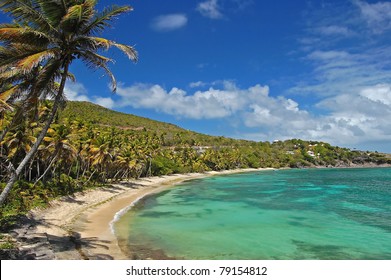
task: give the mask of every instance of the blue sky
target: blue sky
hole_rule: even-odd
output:
[[[145,0],[111,0],[98,2],[100,9],[109,4],[130,5],[135,10],[119,18],[112,28],[102,35],[118,42],[133,45],[139,51],[139,61],[136,65],[130,62],[119,52],[114,51],[110,54],[116,61],[111,67],[119,82],[117,93],[113,95],[110,91],[107,78],[99,72],[95,73],[78,63],[72,65],[72,72],[77,76],[77,83],[68,83],[66,90],[69,100],[87,100],[115,110],[151,118],[176,124],[184,128],[208,134],[260,141],[269,141],[296,138],[325,141],[343,147],[391,152],[391,1],[345,0],[264,0],[174,0],[159,1]]]

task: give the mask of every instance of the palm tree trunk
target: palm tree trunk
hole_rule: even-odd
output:
[[[40,177],[40,163],[38,158],[37,161],[37,177]]]
[[[54,156],[49,165],[44,172],[35,182],[33,186],[34,186],[43,178],[44,178],[47,173],[53,164],[57,157],[58,156]]]
[[[63,94],[68,73],[69,65],[71,60],[67,60],[64,66],[64,70],[62,74],[61,83],[57,94],[54,101],[53,106],[48,118],[44,127],[37,138],[37,139],[30,151],[26,155],[16,170],[12,165],[13,170],[11,174],[10,178],[0,196],[0,207],[3,205],[8,195],[17,179],[25,167],[29,162],[35,155],[37,153],[39,146],[43,140],[50,126],[54,119],[61,101]]]

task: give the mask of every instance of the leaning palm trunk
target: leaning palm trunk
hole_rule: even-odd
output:
[[[17,170],[10,162],[10,178],[0,196],[0,207],[3,205],[10,191],[25,167],[29,162],[36,154],[40,145],[42,142],[50,126],[53,121],[56,114],[62,98],[66,80],[68,73],[69,61],[65,66],[64,73],[63,71],[60,87],[58,92],[55,98],[52,109],[49,115],[44,127],[38,136],[36,141],[30,150],[26,155],[17,168]]]

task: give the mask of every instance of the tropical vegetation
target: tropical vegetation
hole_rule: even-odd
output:
[[[1,132],[1,142],[5,143],[13,158],[8,156],[6,161],[8,181],[0,196],[0,207],[4,203],[14,184],[21,175],[31,168],[39,152],[39,148],[43,141],[49,141],[46,135],[58,110],[66,100],[64,90],[67,80],[74,78],[68,70],[74,60],[80,59],[90,68],[103,70],[110,78],[115,92],[116,84],[114,76],[108,67],[110,59],[100,54],[101,51],[116,47],[126,54],[132,61],[137,59],[137,53],[131,46],[120,44],[110,40],[95,36],[109,26],[113,18],[132,9],[127,6],[112,6],[99,13],[95,9],[98,0],[1,0],[0,9],[12,17],[14,23],[0,24],[0,89],[1,111],[16,111]],[[52,144],[54,155],[52,161],[59,159],[64,162],[63,154],[66,149],[66,139],[61,139],[62,128],[52,128],[51,133],[56,134]],[[39,108],[41,101],[49,97],[54,99],[44,119],[39,117],[39,113],[46,113]],[[32,131],[39,130],[34,136],[25,136],[25,129]]]

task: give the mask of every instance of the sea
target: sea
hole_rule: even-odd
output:
[[[337,168],[333,169],[304,169],[270,170],[209,177],[187,181],[162,192],[142,199],[114,224],[114,229],[122,249],[126,252],[131,259],[173,259],[196,260],[391,260],[391,168],[358,168],[350,169]]]

